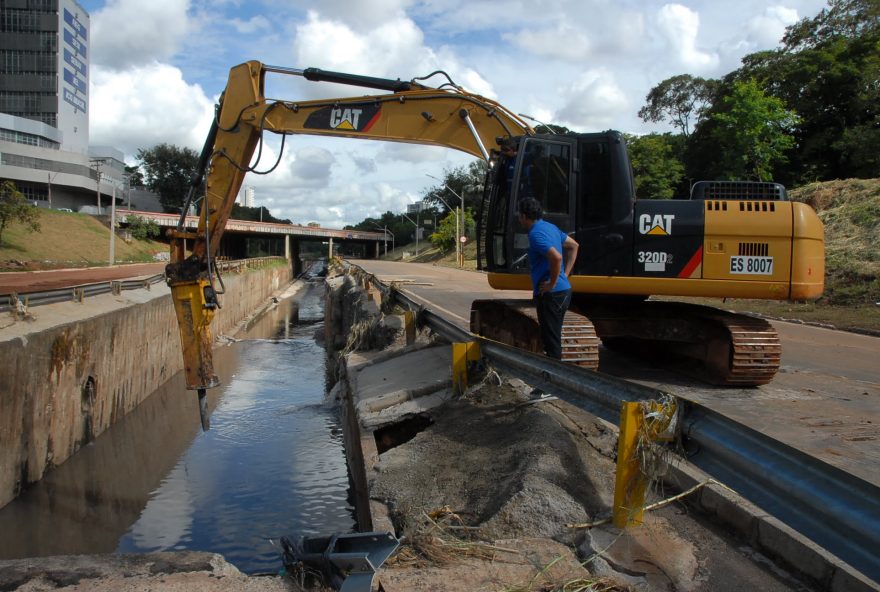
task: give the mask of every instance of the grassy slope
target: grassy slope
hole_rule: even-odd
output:
[[[6,271],[99,265],[108,263],[110,233],[109,228],[98,219],[89,215],[40,209],[41,231],[29,233],[20,224],[12,223],[3,233],[0,248],[0,270]],[[116,263],[129,262],[153,262],[153,254],[168,251],[167,245],[153,241],[135,241],[127,243],[117,236],[115,243],[115,259]]]

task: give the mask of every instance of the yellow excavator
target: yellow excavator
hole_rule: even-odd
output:
[[[564,359],[595,369],[600,338],[607,347],[646,347],[659,344],[664,352],[674,350],[707,368],[715,383],[744,385],[770,381],[779,365],[780,341],[766,321],[682,303],[645,300],[649,296],[698,296],[806,300],[821,296],[824,277],[823,227],[812,208],[788,201],[783,187],[771,183],[699,182],[688,200],[637,200],[624,138],[617,132],[563,135],[537,134],[524,120],[495,101],[465,91],[442,72],[406,81],[325,71],[270,66],[251,61],[232,68],[201,155],[184,212],[205,183],[198,230],[185,230],[184,217],[171,235],[171,261],[166,270],[179,323],[187,388],[198,392],[205,423],[205,390],[219,384],[213,369],[210,323],[218,306],[213,260],[241,184],[258,149],[261,155],[263,133],[323,135],[437,145],[456,149],[486,160],[490,165],[478,215],[478,256],[493,288],[531,289],[524,256],[528,238],[513,216],[517,199],[527,194],[542,201],[547,219],[575,237],[582,246],[571,279],[575,298],[564,328]],[[536,321],[526,301],[484,300],[473,303],[471,326],[476,333],[537,350]],[[370,88],[383,93],[350,98],[298,101],[266,99],[264,92],[267,73]],[[500,145],[513,143],[517,149],[516,159],[501,166]],[[446,81],[434,89],[424,82],[437,75]]]

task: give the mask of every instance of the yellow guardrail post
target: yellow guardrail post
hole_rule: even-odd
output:
[[[662,401],[624,402],[622,406],[617,458],[617,465],[613,513],[613,524],[619,528],[640,525],[643,520],[646,492],[652,476],[646,473],[645,467],[650,465],[648,456],[656,453],[652,446],[659,441],[669,441],[673,439],[677,425],[677,404],[672,396],[665,396]]]
[[[456,396],[460,396],[466,391],[468,384],[468,362],[480,360],[480,348],[478,342],[452,343],[452,373],[453,391]]]
[[[407,345],[412,345],[415,341],[416,336],[415,315],[414,311],[408,310],[404,312],[405,332]]]
[[[638,439],[643,418],[641,404],[636,402],[626,402],[622,404],[617,457],[617,463],[613,515],[613,522],[616,527],[621,528],[641,524],[643,517],[644,498],[648,480],[642,478],[639,460],[637,453]]]

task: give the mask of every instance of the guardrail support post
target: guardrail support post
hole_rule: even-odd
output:
[[[415,312],[407,309],[404,314],[406,341],[407,345],[412,345],[415,341],[416,336],[415,317]]]
[[[480,347],[478,342],[452,343],[452,373],[453,391],[456,396],[460,396],[466,391],[468,384],[468,362],[480,360]]]
[[[645,493],[647,487],[647,481],[641,473],[639,459],[637,454],[638,438],[644,418],[641,404],[637,402],[624,402],[622,406],[617,457],[617,463],[613,515],[613,524],[619,528],[642,524]]]

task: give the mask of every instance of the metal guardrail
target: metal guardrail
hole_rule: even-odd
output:
[[[875,581],[880,580],[880,488],[698,404],[680,400],[683,445],[690,451],[687,460],[764,510]],[[398,290],[392,290],[374,278],[374,284],[389,292],[401,305],[418,312],[420,321],[442,337],[451,341],[478,341],[484,354],[496,364],[516,375],[525,373],[542,388],[551,387],[554,395],[615,424],[619,423],[622,402],[656,399],[665,394],[659,390],[587,370],[473,335],[428,310]]]
[[[21,292],[0,296],[0,313],[14,311],[20,307],[27,308],[61,302],[82,302],[87,298],[109,293],[118,294],[124,291],[138,289],[145,289],[149,290],[152,285],[165,281],[164,273],[139,279],[119,280],[111,280],[51,290]],[[216,268],[222,272],[229,271],[239,272],[246,268],[258,267],[277,260],[286,260],[282,257],[262,257],[248,259],[219,261],[215,261]]]

